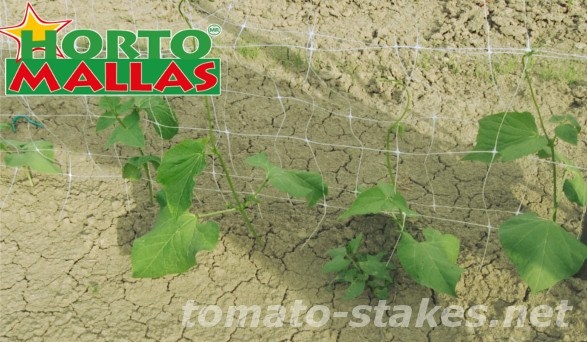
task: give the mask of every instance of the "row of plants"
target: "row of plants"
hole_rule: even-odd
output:
[[[246,196],[240,195],[220,149],[208,98],[204,98],[204,114],[207,120],[207,136],[197,139],[185,139],[175,144],[160,156],[147,153],[145,146],[152,134],[163,140],[172,140],[179,132],[179,123],[176,115],[165,99],[160,97],[102,97],[99,103],[102,113],[96,124],[96,132],[109,132],[104,147],[123,146],[136,150],[136,155],[128,157],[122,168],[122,178],[145,182],[151,203],[157,202],[159,212],[150,232],[134,240],[131,255],[133,277],[152,278],[185,272],[196,264],[196,254],[200,251],[213,249],[219,240],[220,226],[213,218],[232,213],[239,214],[249,234],[256,239],[261,239],[248,211],[260,202],[263,190],[271,186],[293,197],[304,199],[309,206],[314,206],[328,194],[328,188],[320,174],[303,170],[288,170],[272,163],[266,154],[252,155],[245,160],[248,165],[264,171],[264,176],[254,191]],[[489,115],[481,118],[474,148],[464,159],[483,163],[508,162],[531,155],[545,160],[551,165],[552,201],[550,217],[543,218],[532,212],[521,213],[506,220],[499,226],[499,237],[503,250],[522,278],[533,292],[545,290],[577,273],[587,257],[587,247],[556,221],[562,193],[571,204],[584,208],[587,204],[587,184],[581,170],[560,152],[559,144],[577,145],[581,127],[577,120],[569,115],[553,115],[547,121],[540,111],[529,74],[532,59],[530,53],[524,57],[524,74],[536,112],[504,112]],[[361,248],[365,236],[360,234],[344,245],[328,251],[329,261],[324,264],[323,271],[337,275],[333,281],[348,284],[344,297],[351,300],[369,289],[378,299],[387,298],[398,265],[415,281],[438,292],[456,296],[456,286],[464,270],[457,263],[460,250],[459,238],[430,227],[421,228],[417,224],[418,213],[412,210],[395,182],[391,144],[393,139],[401,137],[404,128],[402,123],[410,111],[410,91],[405,85],[399,85],[403,88],[404,105],[397,121],[388,127],[385,144],[388,180],[360,191],[353,203],[339,216],[341,220],[376,214],[388,217],[398,231],[396,243],[387,251],[371,254]],[[53,146],[49,141],[21,141],[2,137],[0,142],[4,163],[9,167],[24,168],[32,185],[31,170],[48,173],[60,173]],[[214,211],[194,211],[194,193],[198,179],[209,163],[218,163],[232,197],[230,202]],[[16,131],[17,122],[24,120],[40,128],[42,124],[26,116],[15,116],[11,122],[0,125],[1,132]],[[144,129],[144,122],[149,122],[154,133]]]
[[[551,167],[552,200],[551,217],[544,218],[532,212],[520,213],[502,222],[499,228],[499,238],[502,248],[522,279],[533,293],[550,288],[560,281],[576,275],[587,264],[587,185],[582,170],[560,152],[559,144],[564,143],[577,147],[581,127],[576,118],[570,115],[552,115],[548,121],[554,127],[549,129],[537,101],[530,74],[533,52],[523,55],[523,76],[527,83],[536,114],[525,112],[504,112],[487,115],[480,120],[474,149],[462,159],[487,163],[510,162],[520,158],[532,155],[547,161]],[[399,236],[386,262],[382,261],[383,253],[372,255],[358,253],[358,247],[363,237],[359,235],[345,246],[329,250],[331,260],[324,266],[323,271],[337,274],[335,282],[349,283],[344,298],[355,298],[368,288],[380,299],[387,298],[392,281],[388,271],[396,268],[391,262],[394,253],[405,272],[418,283],[442,293],[456,296],[456,285],[463,271],[456,263],[460,247],[458,238],[429,227],[424,228],[421,233],[423,240],[418,242],[415,236],[420,235],[420,227],[406,227],[406,217],[417,217],[417,213],[411,211],[405,199],[396,189],[391,160],[391,137],[401,135],[403,128],[401,123],[409,110],[410,97],[408,89],[404,85],[405,105],[399,119],[388,128],[386,143],[386,160],[390,181],[361,192],[340,218],[345,219],[352,216],[379,214],[388,216],[399,230]],[[561,198],[560,181],[563,194],[570,203],[586,211],[583,220],[582,243],[556,220]]]

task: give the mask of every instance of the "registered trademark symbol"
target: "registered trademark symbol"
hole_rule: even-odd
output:
[[[217,36],[222,32],[222,28],[220,25],[216,24],[212,24],[207,27],[207,31],[209,35],[213,37]]]

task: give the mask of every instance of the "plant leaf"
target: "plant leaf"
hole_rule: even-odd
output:
[[[387,280],[392,281],[386,263],[380,260],[375,256],[371,255],[367,255],[366,260],[358,262],[359,267],[367,274],[374,277]]]
[[[352,216],[360,215],[386,213],[404,213],[407,215],[414,213],[409,208],[405,198],[398,192],[394,191],[394,186],[388,183],[382,183],[360,193],[348,209],[343,214],[339,216],[339,219],[345,219]]]
[[[335,273],[339,272],[343,270],[349,266],[351,262],[347,259],[339,256],[340,257],[335,257],[330,261],[325,264],[324,265],[322,271],[328,273]]]
[[[555,115],[550,118],[549,121],[555,123],[568,123],[571,125],[579,132],[581,131],[581,127],[579,123],[575,117],[569,114],[565,115]]]
[[[558,282],[572,276],[579,270],[587,256],[587,247],[556,223],[550,220],[545,220],[532,213],[515,216],[502,223],[499,230],[499,237],[502,245],[508,257],[514,265],[521,277],[529,286],[532,292],[538,292],[551,287]]]
[[[263,169],[264,169],[267,174],[267,175],[269,179],[269,174],[272,172],[279,172],[280,169],[281,168],[271,163],[265,153],[260,153],[249,157],[244,161],[249,165],[255,167],[259,167]]]
[[[339,248],[334,248],[327,251],[327,254],[332,258],[343,256],[343,258],[346,254],[346,248],[344,247],[337,247]]]
[[[123,178],[128,179],[135,180],[139,180],[142,176],[142,169],[144,165],[149,162],[157,169],[161,162],[161,159],[158,157],[150,155],[144,156],[138,156],[128,159],[124,166],[123,165],[122,174]]]
[[[587,184],[584,179],[578,171],[575,171],[572,179],[566,179],[563,185],[563,190],[568,200],[579,205],[579,206],[583,207],[587,205]]]
[[[353,255],[357,253],[362,242],[363,238],[363,234],[361,233],[360,233],[347,244],[346,251],[348,254]]]
[[[303,171],[284,170],[280,173],[274,173],[268,182],[274,187],[285,192],[294,197],[306,199],[308,206],[313,206],[328,193],[326,185],[322,182],[322,178],[319,174],[311,172]]]
[[[463,160],[474,160],[489,163],[493,160],[498,161],[509,161],[538,152],[548,144],[548,140],[543,136],[539,134],[533,115],[527,112],[505,112],[487,116],[479,120],[479,128],[475,147],[472,152],[466,155]],[[493,153],[494,147],[496,152],[495,159],[493,159]]]
[[[339,273],[339,277],[334,281],[339,282],[346,282],[350,283],[356,278],[360,276],[359,272],[357,268],[352,267],[347,269],[340,272]]]
[[[111,111],[105,111],[99,118],[96,125],[96,132],[99,132],[111,126],[116,123],[116,113]]]
[[[205,223],[197,222],[195,215],[185,212],[176,218],[167,209],[163,207],[153,229],[150,232],[134,241],[131,254],[133,273],[133,277],[146,278],[153,278],[160,277],[165,275],[184,272],[196,264],[195,254],[202,250],[211,250],[216,246],[219,236],[219,228],[216,222],[210,221]]]
[[[5,166],[14,167],[29,167],[34,170],[44,173],[53,174],[62,172],[56,162],[54,148],[51,142],[42,140],[25,142],[13,140],[2,140],[2,149],[6,151],[4,158]]]
[[[179,125],[175,114],[165,99],[161,97],[137,97],[136,102],[138,107],[146,112],[149,119],[152,123],[153,128],[161,138],[168,140],[174,137],[178,132],[178,127]]]
[[[117,117],[121,115],[125,115],[132,109],[133,105],[133,100],[129,100],[121,103],[120,97],[115,97],[105,96],[100,98],[99,107],[104,110],[103,114],[100,117],[97,122],[96,131],[99,132],[109,127],[115,123]]]
[[[122,121],[124,125],[117,125],[112,132],[106,144],[107,149],[115,143],[120,143],[132,147],[136,147],[140,148],[144,147],[145,141],[143,132],[140,126],[140,117],[138,111],[134,111],[125,117]]]
[[[195,140],[185,140],[169,149],[164,155],[157,172],[157,181],[162,184],[165,195],[165,199],[168,207],[173,216],[177,217],[183,212],[191,207],[193,195],[193,189],[195,185],[194,177],[202,172],[206,165],[205,154],[207,142],[207,138]]]
[[[356,278],[351,281],[351,282],[344,295],[343,299],[348,300],[353,299],[357,297],[362,294],[365,288],[366,283],[364,279]]]
[[[405,271],[418,283],[440,292],[456,296],[456,285],[463,271],[456,263],[460,247],[458,238],[449,234],[443,234],[436,230],[431,228],[427,228],[423,230],[425,241],[418,242],[408,233],[404,231],[398,244],[397,253],[398,258]]]
[[[305,198],[309,206],[315,206],[317,201],[327,195],[328,190],[327,185],[323,182],[322,178],[319,174],[312,172],[292,170],[285,170],[271,163],[268,159],[266,154],[262,153],[246,158],[246,163],[254,167],[259,167],[265,170],[267,179],[272,186],[294,197]]]
[[[577,145],[579,132],[574,125],[568,124],[561,124],[555,128],[555,135],[562,140],[573,145]]]

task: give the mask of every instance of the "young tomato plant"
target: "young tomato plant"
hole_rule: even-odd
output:
[[[568,200],[580,207],[585,207],[587,203],[587,184],[580,169],[556,149],[560,141],[572,145],[577,145],[581,127],[576,119],[570,115],[555,115],[548,120],[556,127],[548,131],[546,121],[539,108],[532,85],[531,78],[526,71],[530,65],[531,52],[523,57],[524,73],[538,119],[538,126],[534,115],[528,112],[504,112],[486,116],[479,121],[479,129],[474,150],[463,158],[467,160],[480,161],[486,163],[511,161],[529,155],[535,155],[541,158],[548,159],[551,165],[552,201],[552,213],[550,218],[546,219],[530,212],[514,216],[502,223],[499,228],[499,238],[506,254],[532,292],[542,291],[551,287],[558,282],[576,274],[587,257],[587,246],[583,244],[556,222],[559,205],[559,177],[558,168],[562,166],[564,179],[562,190]]]
[[[375,255],[360,253],[359,249],[363,239],[363,235],[359,234],[345,246],[340,247],[329,250],[328,253],[332,260],[326,263],[323,267],[323,272],[333,273],[337,273],[338,277],[332,282],[341,282],[350,284],[345,293],[344,299],[352,299],[357,297],[364,292],[365,288],[370,288],[378,299],[386,299],[393,281],[389,272],[395,268],[394,264],[383,261],[384,253],[379,253]]]
[[[406,228],[406,218],[417,216],[410,208],[403,195],[398,191],[392,163],[391,150],[391,143],[392,137],[401,135],[403,131],[402,121],[409,112],[410,94],[406,86],[402,84],[406,97],[406,101],[399,119],[388,128],[386,138],[386,163],[390,181],[382,183],[360,192],[348,209],[341,215],[339,219],[347,219],[354,216],[381,214],[388,216],[399,229],[400,233],[395,248],[391,251],[388,261],[384,265],[389,265],[392,258],[397,248],[397,258],[404,271],[419,284],[429,287],[437,291],[455,296],[457,283],[463,270],[456,264],[460,247],[459,239],[449,234],[443,234],[434,228],[424,228],[423,233],[424,241],[418,241]],[[372,273],[373,269],[366,269],[357,263],[349,263],[348,267],[342,267],[347,261],[359,259],[352,259],[356,252],[355,246],[357,243],[354,239],[349,245],[331,250],[329,254],[334,259],[324,266],[324,271],[338,273],[338,280],[351,282],[345,297],[355,297],[362,293],[365,288],[370,288],[378,298],[386,298],[393,279],[389,275],[389,271],[393,266],[387,266],[384,270],[377,261],[381,261],[382,254],[370,255],[359,255],[362,261],[369,260],[374,265],[378,265],[376,269],[377,275],[375,279]],[[346,254],[343,258],[343,248]],[[377,280],[374,284],[371,280]]]
[[[161,188],[156,197],[160,207],[160,211],[152,229],[146,234],[136,239],[133,244],[131,253],[133,276],[153,278],[175,273],[184,272],[196,264],[196,254],[203,250],[212,250],[217,244],[220,233],[220,226],[210,218],[233,212],[239,212],[250,234],[259,237],[246,211],[260,201],[259,195],[266,186],[270,185],[294,197],[305,198],[308,205],[313,206],[327,194],[327,187],[318,173],[294,170],[286,170],[271,163],[265,154],[260,154],[247,158],[246,163],[251,166],[265,169],[265,177],[255,192],[245,198],[240,198],[221,152],[217,147],[211,112],[206,98],[206,107],[208,127],[208,136],[200,139],[186,139],[175,145],[165,152],[161,159],[147,155],[140,149],[141,155],[128,161],[123,168],[123,176],[134,174],[139,177],[142,166],[149,176],[149,169],[144,167],[148,161],[155,166],[155,179]],[[124,102],[115,99],[101,100],[109,113],[105,113],[107,122],[102,124],[100,128],[118,123],[108,141],[108,146],[115,142],[119,142],[142,149],[144,145],[144,136],[140,128],[139,112],[145,109],[151,121],[159,122],[157,133],[163,138],[168,139],[177,133],[177,122],[172,112],[165,109],[159,100],[149,100],[152,109],[155,102],[163,113],[154,109],[150,112],[144,108],[146,100],[135,99]],[[225,208],[216,211],[191,213],[197,177],[205,170],[208,157],[215,158],[220,164],[233,197],[231,202]],[[171,127],[176,127],[171,131],[165,131]]]
[[[53,145],[50,141],[39,140],[35,141],[23,141],[12,139],[5,139],[3,136],[0,140],[0,149],[3,155],[3,160],[6,166],[25,169],[30,185],[34,185],[32,177],[32,170],[38,171],[43,173],[54,174],[62,172],[55,159],[55,153]],[[42,124],[24,115],[14,116],[11,123],[0,123],[0,130],[3,134],[7,131],[11,130],[16,133],[17,124],[19,120],[23,119],[37,127],[44,128]]]

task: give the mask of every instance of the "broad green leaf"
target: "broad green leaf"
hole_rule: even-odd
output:
[[[549,121],[555,123],[567,123],[571,125],[579,132],[581,131],[581,127],[579,123],[575,117],[571,115],[567,114],[568,115],[555,115],[550,118]]]
[[[561,124],[555,128],[555,135],[562,140],[573,145],[577,145],[579,132],[576,128],[576,127],[570,124]]]
[[[174,137],[178,132],[178,127],[179,125],[176,117],[173,111],[165,99],[161,97],[140,97],[136,99],[137,106],[142,109],[147,113],[148,117],[157,133],[162,138],[168,140]]]
[[[399,213],[404,213],[407,215],[414,213],[409,208],[406,200],[400,193],[395,191],[394,186],[388,183],[382,183],[360,193],[351,205],[339,218],[341,219],[345,219],[352,216],[361,215],[386,213],[390,214]]]
[[[266,154],[262,153],[246,159],[246,163],[254,167],[259,167],[265,170],[267,179],[272,186],[294,197],[305,198],[309,206],[314,206],[318,200],[324,197],[328,191],[327,185],[323,183],[322,177],[318,173],[304,171],[290,170],[283,169],[271,163],[268,159]]]
[[[5,153],[4,160],[6,166],[13,167],[29,167],[33,170],[51,174],[60,173],[61,171],[55,160],[55,154],[52,142],[42,140],[25,142],[13,140],[1,140],[2,150],[8,151]]]
[[[139,180],[142,176],[142,171],[145,164],[150,162],[154,166],[156,170],[160,164],[161,160],[159,157],[154,156],[150,155],[140,156],[133,157],[128,160],[123,167],[122,172],[123,178],[128,179],[135,180]]]
[[[105,111],[99,118],[96,125],[96,132],[99,132],[105,129],[106,129],[116,123],[116,113],[115,113],[111,111]]]
[[[362,242],[363,238],[363,234],[361,233],[358,235],[350,241],[349,242],[346,249],[348,253],[352,255],[357,253]]]
[[[527,213],[510,218],[499,227],[499,237],[502,245],[508,257],[512,262],[523,280],[528,284],[532,292],[542,291],[551,287],[561,280],[571,277],[579,270],[587,256],[587,247],[580,242],[572,235],[555,222],[543,219],[532,213]]]
[[[466,155],[463,159],[481,161],[487,163],[493,161],[510,161],[518,158],[536,153],[548,145],[548,140],[543,136],[539,134],[533,115],[527,112],[504,112],[487,116],[479,120],[479,128],[475,146],[472,152]],[[496,153],[494,160],[493,154],[494,148]]]
[[[343,298],[347,300],[353,299],[361,295],[365,289],[366,282],[362,279],[361,279],[356,278],[351,281],[350,285],[347,289]]]
[[[391,281],[392,280],[389,273],[389,269],[387,268],[386,263],[378,259],[376,256],[368,255],[365,261],[358,262],[359,267],[367,274],[374,277]]]
[[[99,108],[100,108],[104,110],[114,110],[119,106],[121,99],[120,97],[114,96],[105,96],[100,98],[99,104]]]
[[[431,228],[427,228],[423,230],[425,241],[418,242],[408,233],[404,231],[398,244],[397,253],[398,258],[405,271],[418,283],[440,292],[456,296],[456,285],[463,271],[456,263],[460,247],[458,238],[449,234],[443,234],[436,230]]]
[[[294,197],[306,199],[308,206],[313,206],[327,194],[327,187],[322,181],[322,177],[316,173],[304,171],[283,170],[281,173],[276,173],[269,179],[269,183],[274,187]]]
[[[204,170],[206,163],[206,150],[207,138],[195,140],[185,140],[169,149],[164,155],[157,172],[157,181],[163,185],[163,189],[165,193],[165,198],[170,211],[174,216],[178,216],[183,212],[191,207],[193,195],[193,189],[195,185],[194,177],[199,174]]]
[[[114,129],[109,138],[106,144],[107,149],[115,143],[120,143],[126,145],[126,146],[142,148],[145,144],[144,134],[140,126],[140,117],[138,111],[134,111],[125,117],[122,121],[123,125],[117,125]]]
[[[328,273],[336,273],[341,271],[345,269],[350,265],[351,261],[343,257],[338,257],[334,258],[330,261],[325,264],[324,265],[322,271]]]
[[[328,254],[331,258],[335,258],[341,256],[345,256],[346,254],[346,248],[344,247],[339,247],[337,248],[336,248],[328,250]]]
[[[572,202],[577,204],[582,207],[587,205],[587,184],[581,174],[576,170],[572,179],[566,179],[563,185],[563,190],[568,200]]]
[[[146,278],[154,278],[166,275],[184,272],[196,264],[195,254],[203,250],[211,250],[216,246],[219,236],[219,228],[216,222],[210,221],[205,223],[197,222],[195,215],[185,212],[176,218],[166,208],[162,209],[153,229],[148,233],[134,241],[131,254],[133,273],[133,277]]]
[[[335,281],[342,282],[346,282],[350,283],[351,282],[358,277],[361,277],[361,275],[357,269],[353,267],[351,267],[339,273],[339,277]]]
[[[565,168],[573,174],[573,178],[569,179],[566,179],[563,185],[563,190],[568,200],[581,206],[587,205],[587,185],[580,169],[573,165],[570,159],[555,151],[555,161],[565,164]],[[550,159],[552,155],[550,148],[545,148],[538,152],[539,158]]]
[[[167,202],[165,197],[165,193],[163,189],[161,189],[155,194],[155,198],[161,209],[167,206]]]
[[[275,171],[279,172],[281,168],[271,163],[265,153],[260,153],[249,157],[244,161],[249,165],[255,167],[259,167],[263,169],[264,169],[268,176],[268,179],[270,173]]]
[[[133,101],[129,100],[121,103],[121,99],[119,97],[115,97],[105,96],[100,99],[99,107],[104,110],[103,114],[99,117],[96,127],[96,131],[98,132],[103,130],[109,127],[115,123],[118,116],[123,116],[127,114],[133,107]]]
[[[140,180],[142,176],[142,172],[141,168],[134,165],[128,162],[126,163],[125,163],[122,169],[122,176],[124,179],[135,180]]]

